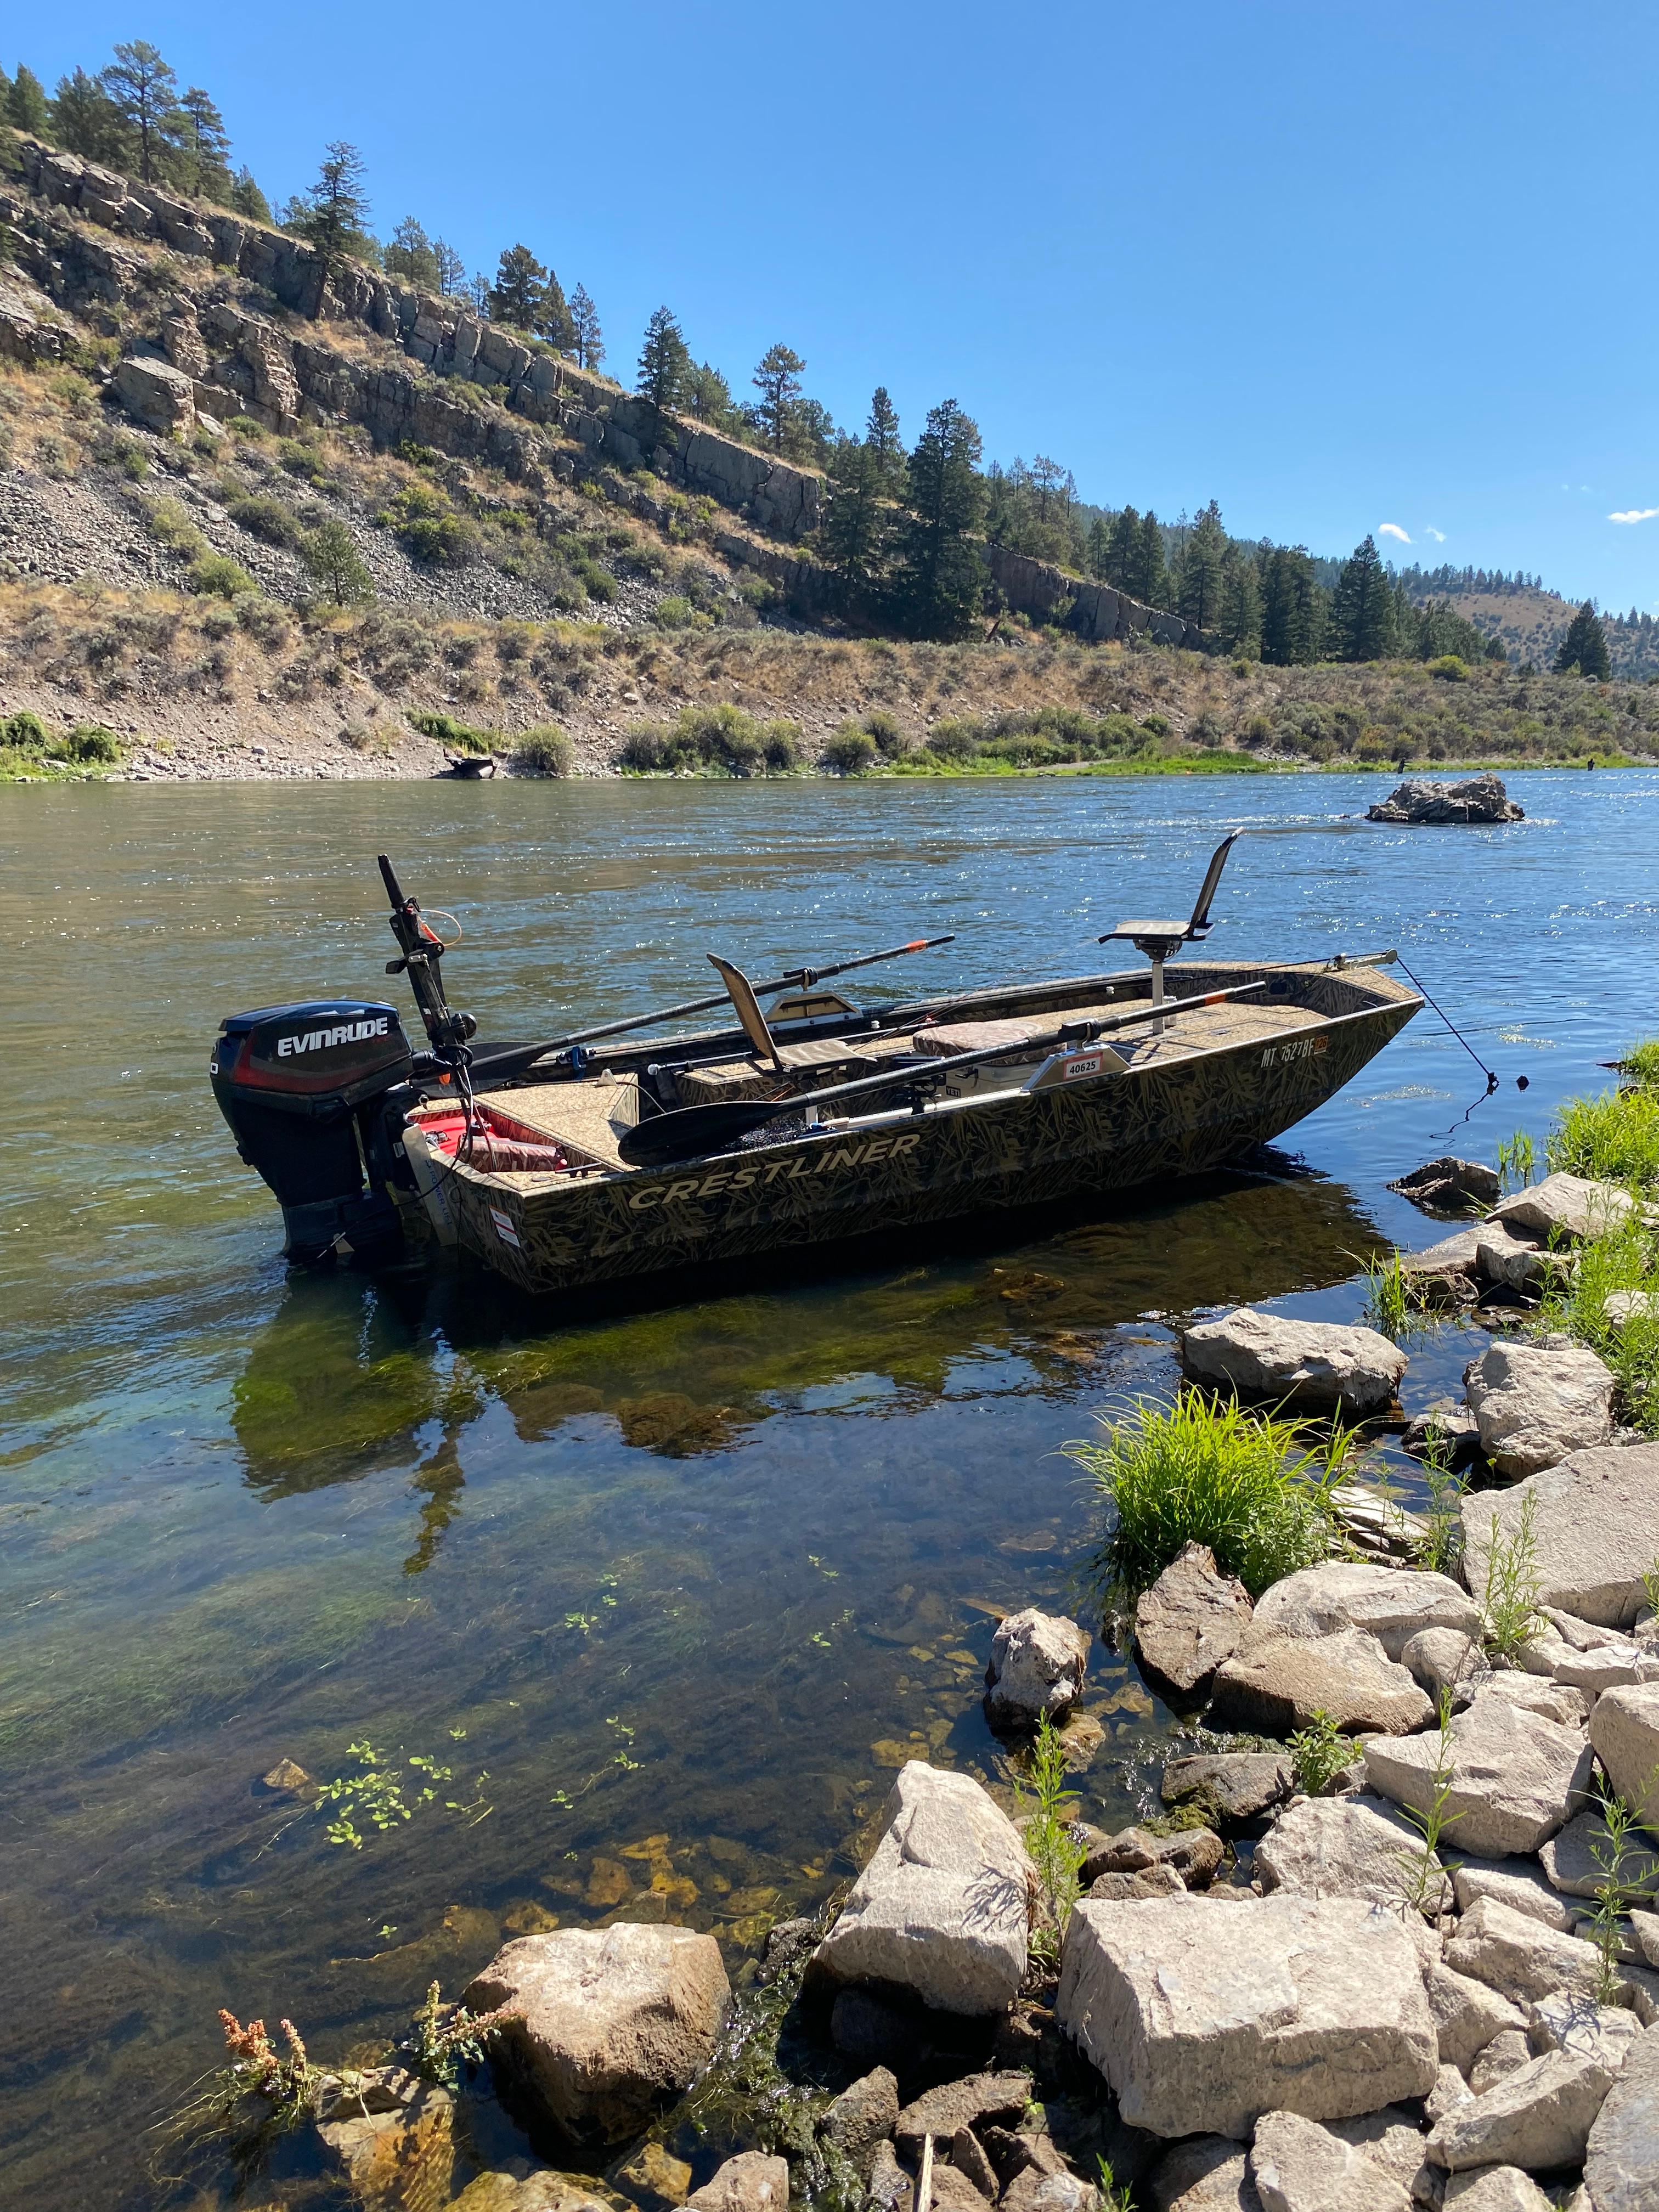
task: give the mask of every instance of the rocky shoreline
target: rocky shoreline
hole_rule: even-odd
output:
[[[1591,1350],[1564,1333],[1498,1339],[1467,1369],[1465,1401],[1408,1425],[1406,1440],[1439,1475],[1427,1515],[1332,1475],[1323,1496],[1347,1549],[1249,1589],[1189,1541],[1133,1602],[1133,1657],[1150,1687],[1206,1734],[1162,1768],[1162,1814],[1109,1835],[1072,1816],[1063,1784],[1065,1726],[1084,1689],[1091,1638],[1072,1620],[1032,1610],[1002,1619],[989,1647],[985,1710],[1035,1790],[1013,1816],[975,1778],[912,1757],[899,1769],[860,1874],[817,1918],[780,1922],[732,1982],[716,1938],[658,1917],[526,1934],[506,1943],[447,2008],[436,1994],[395,2064],[324,2075],[228,2019],[232,2089],[302,2123],[332,2172],[370,2211],[659,2212],[784,2212],[791,2198],[855,2212],[1650,2212],[1659,2201],[1659,1443],[1621,1424],[1619,1378]],[[1628,1189],[1560,1171],[1501,1199],[1492,1170],[1443,1160],[1412,1180],[1421,1200],[1486,1211],[1401,1267],[1419,1304],[1524,1320],[1538,1294],[1583,1269],[1595,1240],[1644,1216]],[[1243,1308],[1185,1332],[1182,1363],[1196,1387],[1333,1423],[1391,1419],[1410,1355],[1378,1329],[1284,1320]],[[471,2100],[497,2099],[547,2164],[497,2159],[452,2195]],[[1495,1486],[1448,1486],[1454,1457]]]

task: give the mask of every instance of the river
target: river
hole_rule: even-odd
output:
[[[9,1105],[0,1123],[0,1309],[8,1346],[0,1467],[0,1774],[7,2002],[0,2009],[0,2195],[101,2212],[161,2202],[167,2160],[145,2130],[219,2056],[216,2008],[295,2020],[326,2059],[393,2031],[435,1975],[453,1992],[508,1930],[595,1921],[631,1896],[752,1949],[769,1918],[823,1899],[902,1757],[919,1751],[994,1779],[1002,1771],[976,1700],[994,1615],[1021,1604],[1079,1604],[1091,1506],[1060,1446],[1134,1394],[1170,1390],[1172,1321],[1244,1299],[1333,1319],[1360,1311],[1359,1256],[1438,1235],[1384,1182],[1448,1147],[1487,1158],[1517,1125],[1541,1139],[1559,1097],[1611,1080],[1598,1065],[1658,1021],[1659,774],[1515,775],[1528,821],[1504,830],[1402,831],[1358,821],[1385,780],[1334,775],[872,783],[0,788]],[[888,1255],[853,1276],[770,1277],[736,1293],[561,1327],[474,1278],[287,1274],[275,1206],[235,1158],[205,1077],[219,1017],[294,997],[380,994],[389,943],[374,854],[465,930],[447,965],[452,998],[498,1036],[544,1033],[708,988],[707,949],[760,971],[954,928],[956,945],[860,979],[866,1000],[1015,975],[1085,972],[1120,915],[1185,911],[1211,846],[1237,823],[1275,830],[1234,850],[1212,949],[1298,958],[1395,945],[1504,1084],[1489,1103],[1477,1065],[1431,1013],[1256,1168],[1034,1231],[1003,1226]],[[1170,1719],[1098,1644],[1085,1707],[1105,1733],[1079,1784],[1090,1818],[1113,1824],[1134,1808]],[[362,1775],[366,1744],[398,1798],[310,1805],[260,1784],[284,1757],[323,1781]],[[1451,1387],[1470,1340],[1451,1331],[1414,1351],[1408,1407]]]

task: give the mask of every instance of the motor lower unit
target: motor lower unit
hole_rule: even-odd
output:
[[[259,1173],[283,1206],[289,1258],[313,1263],[329,1255],[341,1237],[359,1254],[387,1247],[401,1237],[401,1221],[389,1187],[408,1180],[408,1170],[394,1141],[413,1099],[411,1049],[394,1007],[383,1003],[332,1000],[269,1007],[232,1016],[223,1023],[209,1066],[215,1095],[243,1160]]]

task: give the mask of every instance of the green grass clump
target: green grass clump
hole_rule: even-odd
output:
[[[1546,1156],[1549,1170],[1620,1184],[1639,1193],[1651,1190],[1659,1182],[1659,1091],[1638,1085],[1567,1102],[1558,1112],[1557,1125],[1547,1141]]]
[[[1170,1407],[1145,1400],[1110,1429],[1106,1443],[1077,1442],[1065,1448],[1115,1510],[1115,1525],[1102,1562],[1108,1581],[1126,1592],[1148,1586],[1190,1541],[1208,1546],[1222,1571],[1238,1577],[1255,1597],[1286,1575],[1323,1559],[1328,1547],[1330,1520],[1324,1496],[1325,1455],[1301,1448],[1294,1424],[1188,1392]]]
[[[1640,1042],[1627,1051],[1620,1061],[1620,1069],[1629,1082],[1642,1089],[1659,1091],[1659,1039],[1647,1039]]]
[[[1564,1330],[1595,1352],[1615,1375],[1626,1417],[1651,1435],[1659,1436],[1659,1266],[1650,1236],[1638,1221],[1629,1219],[1574,1248],[1575,1268],[1570,1281],[1545,1296],[1537,1320],[1546,1331]],[[1632,1292],[1655,1299],[1655,1312],[1635,1311],[1621,1321],[1610,1317],[1606,1309],[1608,1297],[1619,1292]]]
[[[460,751],[482,754],[493,750],[496,738],[492,732],[470,726],[441,713],[422,710],[410,712],[407,718],[414,729]]]

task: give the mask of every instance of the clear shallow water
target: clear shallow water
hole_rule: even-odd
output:
[[[1517,1123],[1541,1139],[1557,1098],[1611,1079],[1596,1064],[1659,1022],[1659,776],[1599,773],[1511,778],[1532,819],[1503,831],[1413,832],[1355,825],[1382,779],[1060,781],[932,786],[426,786],[0,791],[9,1109],[0,1124],[0,1311],[7,1344],[0,1462],[0,1922],[10,2002],[0,2009],[0,2192],[16,2200],[137,2207],[159,2197],[142,2126],[216,2057],[216,2007],[295,2018],[329,2058],[393,2027],[435,1973],[453,1990],[516,1927],[592,1921],[644,1891],[741,1954],[773,1914],[814,1904],[840,1876],[897,1759],[915,1749],[996,1776],[976,1697],[993,1615],[1012,1605],[1073,1601],[1089,1510],[1060,1446],[1115,1401],[1173,1383],[1168,1319],[1244,1298],[1336,1318],[1357,1312],[1356,1255],[1438,1234],[1382,1184],[1449,1143],[1486,1158]],[[705,948],[762,970],[956,927],[957,945],[866,978],[866,998],[1099,965],[1093,939],[1122,914],[1184,910],[1213,842],[1237,822],[1320,832],[1245,840],[1224,882],[1216,951],[1297,957],[1395,944],[1506,1082],[1452,1139],[1483,1078],[1428,1013],[1256,1176],[1221,1178],[1071,1223],[1001,1224],[832,1278],[805,1273],[678,1306],[563,1327],[471,1277],[287,1278],[275,1207],[235,1159],[204,1079],[218,1017],[246,1004],[388,987],[375,851],[468,930],[449,965],[452,996],[498,1036],[544,1033],[700,990]],[[433,1799],[356,1850],[326,1840],[326,1814],[262,1791],[257,1778],[285,1756],[323,1778],[357,1771],[346,1747],[367,1740],[415,1792],[414,1753],[453,1770]],[[1168,1722],[1129,1674],[1098,1650],[1088,1707],[1106,1733],[1081,1787],[1096,1818],[1127,1814]],[[1408,1404],[1448,1388],[1467,1350],[1450,1336],[1414,1353]]]

